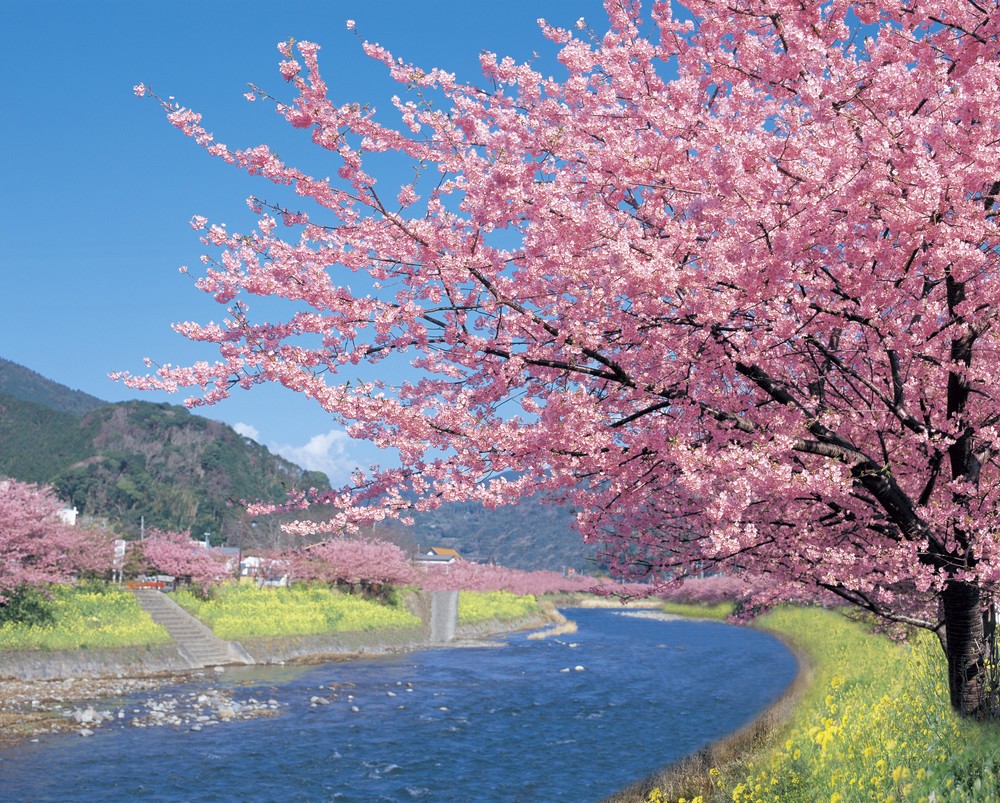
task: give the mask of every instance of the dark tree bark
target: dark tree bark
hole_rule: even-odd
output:
[[[987,717],[991,710],[987,666],[987,659],[991,652],[986,633],[980,588],[975,585],[953,581],[946,585],[942,595],[945,624],[944,646],[947,659],[950,699],[951,705],[963,715],[982,719]],[[995,638],[995,633],[989,633],[990,637]]]

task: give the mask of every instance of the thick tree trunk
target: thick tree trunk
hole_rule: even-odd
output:
[[[995,637],[995,632],[986,633],[980,589],[975,585],[959,582],[948,582],[942,594],[946,634],[944,644],[947,661],[951,705],[963,715],[982,719],[989,716],[994,707],[991,703],[990,695],[994,690],[990,688],[987,661],[992,652],[992,641]]]

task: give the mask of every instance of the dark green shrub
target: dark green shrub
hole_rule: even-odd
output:
[[[51,601],[39,588],[23,584],[7,592],[4,599],[0,603],[0,626],[8,623],[32,626],[42,626],[54,623],[54,617]]]

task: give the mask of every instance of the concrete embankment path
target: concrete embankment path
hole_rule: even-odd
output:
[[[227,664],[254,664],[254,660],[238,642],[226,641],[217,637],[208,627],[192,616],[166,595],[156,590],[139,589],[134,592],[142,609],[148,613],[154,621],[166,629],[184,660],[194,669]]]

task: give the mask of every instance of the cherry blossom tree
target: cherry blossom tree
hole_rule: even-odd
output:
[[[387,585],[396,586],[412,583],[418,578],[406,553],[394,544],[374,539],[368,540],[336,538],[290,553],[288,557],[289,571],[295,581],[338,583],[369,588]]]
[[[153,530],[141,541],[133,542],[132,547],[138,551],[149,568],[158,573],[189,579],[191,583],[203,588],[218,584],[234,575],[235,567],[230,565],[227,555],[221,549],[208,547],[191,539],[189,533]]]
[[[222,160],[295,194],[294,201],[250,199],[260,223],[243,234],[194,218],[211,253],[196,284],[230,310],[222,323],[176,325],[185,337],[217,346],[219,360],[125,378],[133,387],[197,389],[190,405],[213,404],[238,389],[273,381],[311,397],[354,435],[398,451],[401,468],[371,471],[326,500],[338,510],[330,530],[419,507],[462,498],[499,506],[540,490],[574,504],[584,538],[606,544],[607,559],[628,578],[663,583],[701,570],[766,574],[768,597],[819,587],[880,616],[935,630],[947,654],[952,704],[965,713],[982,716],[988,709],[992,600],[1000,574],[1000,408],[996,401],[1000,292],[996,195],[1000,105],[1000,15],[996,0],[833,0],[824,4],[770,0],[653,2],[646,20],[636,1],[607,0],[607,32],[539,23],[560,61],[549,78],[535,66],[483,53],[479,85],[399,61],[375,43],[362,45],[409,94],[393,100],[396,123],[369,104],[334,99],[319,72],[317,44],[283,42],[281,69],[295,96],[278,99],[255,87],[248,97],[266,102],[328,154],[332,179],[307,175],[264,146],[234,150],[214,140],[196,112],[161,100],[171,123]],[[408,361],[422,373],[410,382],[357,381],[359,366],[391,366]],[[287,318],[269,322],[252,317],[254,296],[281,297],[295,308]],[[379,173],[392,157],[416,166],[415,179]]]
[[[440,565],[431,564],[420,567],[417,583],[426,590],[438,591],[453,590],[486,591],[507,591],[519,595],[531,594],[538,596],[548,594],[597,592],[608,596],[633,597],[648,595],[651,589],[634,584],[611,583],[582,575],[565,575],[559,572],[545,570],[535,571],[525,571],[492,564],[483,564],[467,561],[458,561],[452,564]]]
[[[0,481],[0,604],[8,592],[22,585],[43,585],[72,581],[81,573],[105,573],[111,570],[113,550],[111,539],[99,531],[68,525],[59,514],[64,506],[55,496],[51,488],[8,479]]]
[[[240,574],[242,583],[244,578],[248,578],[254,582],[260,587],[267,585],[276,584],[285,585],[289,580],[290,561],[284,553],[276,550],[254,550],[250,553],[244,552]]]

